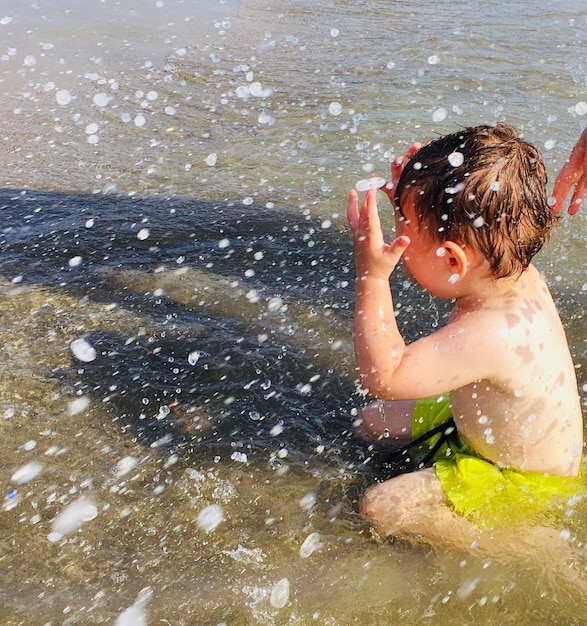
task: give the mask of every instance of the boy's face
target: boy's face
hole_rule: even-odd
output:
[[[419,224],[414,203],[410,193],[402,200],[401,206],[395,209],[396,236],[403,235],[408,236],[411,242],[402,257],[404,267],[409,276],[433,296],[441,298],[455,298],[455,274],[451,270],[451,264],[443,244],[428,231],[425,224]]]

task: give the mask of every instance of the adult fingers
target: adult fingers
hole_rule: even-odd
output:
[[[571,189],[581,178],[581,170],[577,167],[575,162],[568,160],[563,166],[556,178],[553,188],[553,197],[555,201],[552,207],[553,212],[558,214],[563,210],[564,202]]]
[[[571,216],[577,213],[581,207],[584,198],[587,193],[587,176],[583,176],[579,181],[576,186],[569,206],[568,212]]]

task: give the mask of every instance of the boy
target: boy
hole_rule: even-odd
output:
[[[350,191],[347,215],[354,236],[356,269],[355,348],[361,384],[378,401],[364,408],[362,431],[373,438],[410,439],[452,418],[445,428],[447,434],[456,427],[451,443],[436,454],[434,467],[401,475],[370,488],[361,502],[361,513],[381,534],[430,543],[445,542],[465,549],[481,538],[481,529],[528,520],[565,506],[571,497],[584,489],[579,477],[583,442],[582,416],[574,369],[563,328],[546,283],[530,262],[548,238],[556,219],[547,203],[545,167],[539,152],[506,124],[465,129],[436,140],[422,148],[412,147],[407,164],[398,159],[392,166],[392,181],[384,189],[395,208],[397,236],[390,244],[384,242],[376,204],[376,189],[368,190],[359,212],[357,193]],[[408,274],[433,296],[455,300],[455,307],[447,325],[406,346],[396,323],[389,278],[401,257]]]

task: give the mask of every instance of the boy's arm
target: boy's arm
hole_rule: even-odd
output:
[[[412,399],[426,397],[453,390],[475,381],[491,377],[495,364],[489,356],[496,353],[496,344],[508,339],[496,336],[500,332],[495,326],[495,319],[481,315],[465,317],[454,321],[438,331],[407,346],[397,326],[389,282],[389,278],[409,243],[409,238],[401,235],[390,244],[384,242],[376,202],[376,190],[369,190],[359,212],[356,191],[350,191],[347,214],[354,237],[357,278],[354,330],[356,359],[361,382],[371,395],[383,399]]]
[[[574,147],[568,159],[563,166],[556,179],[553,190],[553,195],[555,202],[552,208],[555,213],[560,213],[563,208],[564,201],[572,187],[576,186],[570,202],[568,212],[572,215],[577,213],[587,192],[587,127]]]
[[[372,189],[367,192],[359,212],[357,192],[353,190],[349,193],[347,216],[354,238],[354,247],[356,271],[356,292],[354,330],[356,359],[362,385],[369,389],[373,396],[378,396],[379,380],[389,378],[398,366],[403,355],[405,344],[397,326],[389,283],[390,276],[410,242],[408,238],[403,236],[396,238],[390,245],[384,242],[376,201],[376,190]]]

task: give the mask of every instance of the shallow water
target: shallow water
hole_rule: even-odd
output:
[[[584,609],[575,591],[535,564],[374,542],[356,515],[356,493],[378,471],[377,459],[348,432],[356,405],[351,335],[353,294],[351,245],[343,217],[347,189],[373,172],[385,176],[391,154],[402,152],[411,142],[471,124],[505,119],[543,149],[552,179],[585,123],[587,17],[582,0],[482,3],[417,0],[408,4],[380,2],[257,2],[52,2],[50,8],[8,0],[0,11],[1,167],[0,480],[7,498],[0,519],[0,623],[112,624],[127,608],[151,624],[527,624],[584,624]],[[565,219],[537,263],[549,280],[568,331],[584,405],[587,397],[585,213]],[[394,278],[406,335],[412,338],[440,323],[447,310],[398,276]],[[581,504],[565,522],[583,569],[587,511]],[[274,586],[287,577],[290,595],[279,598]]]

